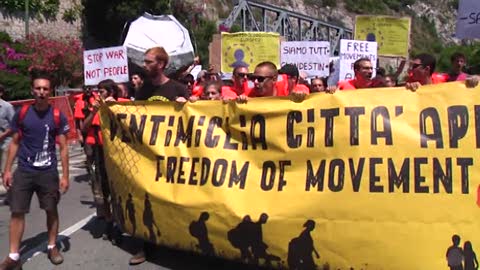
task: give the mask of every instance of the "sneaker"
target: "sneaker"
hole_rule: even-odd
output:
[[[0,264],[0,270],[21,270],[22,268],[22,266],[20,260],[15,261],[8,256],[7,256],[5,260]]]
[[[142,250],[133,255],[130,259],[129,262],[130,265],[137,265],[142,263],[146,261],[146,258],[144,250],[142,248]]]
[[[57,247],[55,247],[53,248],[48,250],[48,257],[52,264],[57,265],[63,263],[63,257]]]

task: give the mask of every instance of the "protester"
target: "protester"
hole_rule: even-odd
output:
[[[166,76],[164,72],[169,60],[169,56],[168,55],[163,47],[155,47],[147,50],[144,56],[144,68],[148,79],[140,90],[135,94],[135,100],[146,100],[153,101],[157,100],[164,101],[176,101],[182,103],[186,102],[189,96],[188,92],[185,86],[180,83],[170,79]]]
[[[277,89],[280,89],[277,93],[278,96],[287,96],[294,92],[301,93],[309,94],[310,92],[309,88],[304,85],[299,83],[300,76],[298,68],[294,65],[290,64],[285,64],[278,72],[282,78],[282,80],[277,82]]]
[[[466,63],[466,58],[464,54],[457,52],[453,54],[452,55],[450,59],[451,63],[451,69],[447,75],[446,81],[450,82],[453,81],[465,81],[468,75],[468,74],[462,71],[464,70]]]
[[[276,65],[271,62],[265,61],[267,62],[262,62],[257,65],[255,69],[253,74],[249,75],[249,79],[254,83],[253,93],[252,91],[251,96],[255,97],[276,96],[278,92],[276,84],[278,75],[278,71]]]
[[[386,87],[395,87],[397,84],[396,80],[394,75],[386,75],[385,77],[384,75],[383,82],[383,86]]]
[[[10,127],[15,111],[12,105],[8,102],[3,99],[5,92],[5,87],[0,84],[0,160],[1,168],[4,168],[6,160],[6,156],[7,152],[6,150],[11,140],[11,131]]]
[[[91,169],[91,183],[94,200],[96,206],[98,218],[105,221],[105,226],[102,233],[103,240],[109,240],[115,245],[119,240],[118,233],[116,236],[112,214],[112,207],[110,189],[104,160],[103,141],[101,134],[99,114],[97,113],[100,105],[103,101],[116,101],[120,99],[118,94],[122,91],[113,80],[108,79],[100,82],[97,86],[99,92],[99,96],[92,103],[81,126],[82,132],[91,135],[87,137],[86,144],[92,153],[94,169]]]
[[[361,58],[355,61],[353,66],[354,70],[354,79],[350,80],[346,80],[338,82],[337,88],[340,90],[352,90],[366,88],[370,88],[382,86],[380,81],[372,79],[373,71],[373,67],[370,59],[366,58]],[[336,88],[330,88],[330,92],[333,92],[337,90]]]
[[[93,151],[90,145],[94,143],[94,131],[92,130],[85,132],[81,131],[81,127],[86,116],[91,111],[91,107],[95,98],[94,92],[92,91],[92,87],[88,86],[84,86],[83,89],[82,94],[78,95],[78,97],[75,102],[74,109],[74,117],[77,130],[77,134],[79,135],[79,140],[82,144],[86,156],[87,170],[90,175],[92,174],[91,170],[93,162]]]
[[[221,98],[221,89],[222,87],[220,82],[216,81],[212,81],[207,83],[204,89],[202,99],[205,100],[220,100]]]
[[[47,254],[52,264],[57,265],[63,263],[63,257],[56,246],[59,224],[59,219],[57,207],[60,199],[60,192],[65,193],[69,187],[69,173],[68,150],[66,135],[70,129],[66,117],[58,110],[49,105],[49,97],[53,88],[51,79],[48,74],[39,72],[32,74],[31,87],[31,92],[35,100],[33,105],[22,107],[15,115],[11,123],[11,129],[13,133],[13,137],[9,147],[7,159],[3,175],[3,184],[8,190],[8,199],[11,213],[10,230],[9,254],[0,266],[0,270],[21,268],[19,249],[25,226],[25,214],[29,212],[30,204],[33,193],[36,193],[40,204],[40,208],[46,211],[48,236]],[[57,135],[59,144],[62,170],[62,175],[60,178],[57,169],[57,161],[55,141]],[[15,158],[18,153],[18,166],[12,176],[11,169]]]
[[[195,81],[194,76],[191,74],[187,74],[182,78],[180,82],[184,84],[186,86],[187,90],[190,94],[193,92],[193,88]]]
[[[311,88],[310,92],[312,93],[317,92],[325,92],[327,88],[327,78],[323,77],[324,78],[316,77],[311,80]]]
[[[436,84],[446,82],[446,77],[441,75],[442,74],[435,73],[436,63],[435,57],[429,54],[423,53],[414,57],[410,63],[408,75],[408,79],[406,84],[406,88],[412,91],[416,91],[421,85]],[[478,86],[478,76],[473,76],[471,77],[467,77],[465,83],[467,87],[472,88]]]
[[[179,103],[184,103],[189,99],[189,94],[186,86],[182,84],[170,79],[164,74],[165,68],[168,64],[169,60],[169,56],[163,47],[154,47],[147,50],[144,55],[144,68],[146,72],[148,83],[145,83],[143,87],[136,93],[135,100],[162,101],[175,101]],[[143,247],[130,258],[129,263],[131,265],[135,265],[140,264],[146,261],[145,244]]]
[[[133,90],[133,92],[129,92],[129,96],[132,97],[134,97],[136,92],[140,90],[142,87],[144,83],[145,79],[145,72],[141,69],[137,69],[132,73],[130,82]]]
[[[228,100],[233,100],[239,98],[244,99],[249,96],[252,89],[248,85],[248,75],[249,71],[247,67],[240,66],[233,69],[232,76],[233,82],[233,86],[223,86],[221,90],[221,94],[223,99]]]

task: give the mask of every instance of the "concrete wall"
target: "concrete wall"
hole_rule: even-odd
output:
[[[55,19],[47,21],[42,17],[40,20],[38,18],[32,17],[29,21],[29,31],[31,34],[40,33],[46,36],[58,39],[67,36],[81,37],[81,17],[77,18],[75,22],[71,23],[65,22],[62,18],[64,11],[80,3],[80,0],[60,0],[59,11]],[[14,40],[19,39],[23,39],[25,36],[25,29],[24,12],[13,15],[7,14],[0,9],[0,30],[8,33]]]

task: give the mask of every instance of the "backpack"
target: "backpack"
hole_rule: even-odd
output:
[[[20,108],[19,115],[17,121],[18,131],[19,135],[19,139],[22,139],[23,135],[23,121],[25,118],[28,111],[28,109],[33,105],[29,105],[25,104],[26,105],[22,105],[21,110]],[[60,126],[60,110],[57,108],[53,107],[53,115],[55,127],[55,128],[57,132]]]

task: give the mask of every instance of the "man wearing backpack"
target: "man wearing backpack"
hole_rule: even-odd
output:
[[[34,105],[22,107],[15,115],[11,124],[13,135],[12,141],[9,147],[8,154],[3,176],[3,185],[7,188],[11,214],[9,235],[10,239],[9,254],[0,266],[0,270],[17,269],[21,268],[19,249],[25,226],[25,213],[29,212],[30,204],[33,193],[36,193],[39,201],[40,207],[46,211],[48,235],[48,257],[53,264],[61,264],[64,260],[56,246],[59,224],[57,206],[60,199],[60,192],[65,193],[69,186],[69,180],[68,149],[66,139],[66,135],[70,129],[66,117],[50,105],[48,99],[52,89],[51,78],[46,74],[37,73],[32,76],[32,88],[31,92],[35,100]],[[62,175],[60,178],[57,169],[57,160],[55,148],[55,140],[58,136],[62,169]],[[11,172],[13,160],[18,155],[18,166],[15,172]]]

